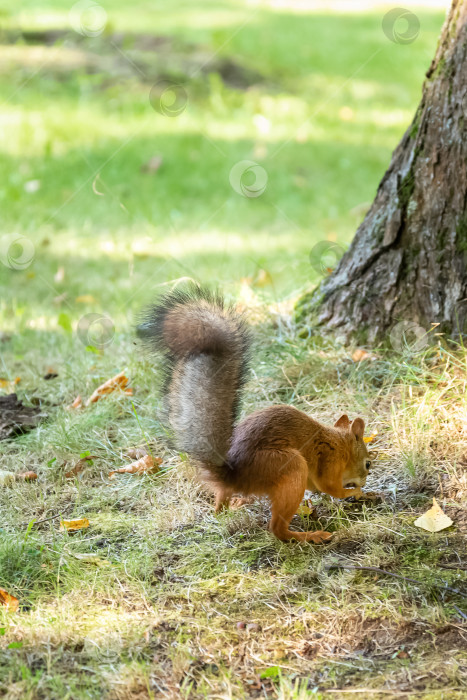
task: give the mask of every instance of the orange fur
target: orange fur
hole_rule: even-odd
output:
[[[331,538],[331,534],[322,531],[302,533],[290,531],[289,525],[307,489],[317,492],[323,492],[338,498],[359,497],[367,476],[370,459],[363,437],[364,423],[360,417],[351,424],[346,415],[342,416],[333,427],[326,426],[291,406],[278,405],[257,411],[249,416],[234,429],[231,446],[226,459],[227,469],[222,479],[207,468],[202,469],[202,477],[208,483],[215,494],[217,511],[228,506],[232,494],[268,496],[271,502],[272,514],[269,529],[281,540],[295,539],[318,542]],[[346,489],[344,484],[353,482],[355,486]]]

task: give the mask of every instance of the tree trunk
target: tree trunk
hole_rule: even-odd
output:
[[[379,186],[376,197],[348,250],[333,273],[307,298],[299,303],[300,316],[313,324],[336,330],[342,338],[354,337],[361,342],[375,343],[388,335],[397,342],[403,340],[403,329],[412,326],[420,337],[436,323],[441,324],[436,330],[454,336],[467,330],[467,0],[454,0],[443,29],[435,56],[427,73],[421,101],[412,123],[394,152],[391,163]]]

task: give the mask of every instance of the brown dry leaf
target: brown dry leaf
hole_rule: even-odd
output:
[[[5,589],[0,588],[0,605],[4,606],[8,609],[13,612],[17,611],[19,607],[19,600],[15,597],[4,590]]]
[[[88,304],[92,304],[96,302],[96,299],[90,294],[85,294],[77,297],[76,297],[75,301],[78,303]]]
[[[431,532],[437,532],[451,526],[454,522],[443,511],[433,496],[433,506],[425,513],[417,519],[414,523],[415,526]]]
[[[357,348],[353,353],[352,356],[352,360],[355,362],[359,362],[370,357],[370,353],[369,353],[365,350],[361,348]]]
[[[86,517],[81,519],[69,520],[64,520],[60,522],[60,530],[63,531],[79,531],[77,530],[88,528],[90,523]]]
[[[29,471],[25,472],[17,473],[15,477],[17,481],[32,481],[37,480],[38,477],[36,473],[32,471]]]
[[[80,459],[69,471],[65,473],[65,478],[69,479],[74,477],[84,470],[87,465],[88,467],[88,462],[98,458],[95,456],[90,455]]]
[[[97,388],[86,402],[86,407],[97,401],[104,396],[117,390],[126,390],[129,379],[125,375],[123,371],[108,380]]]
[[[157,473],[159,470],[159,466],[162,462],[162,458],[155,458],[150,455],[145,455],[145,456],[126,466],[109,472],[109,478],[114,479],[116,474],[124,473],[129,474]]]
[[[78,395],[69,407],[70,408],[75,409],[80,408],[83,406],[83,402],[81,397],[82,396]]]

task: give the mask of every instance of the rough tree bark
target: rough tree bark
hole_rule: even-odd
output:
[[[299,306],[300,316],[312,324],[334,329],[344,338],[355,337],[360,341],[372,343],[385,337],[397,323],[411,322],[428,330],[431,323],[440,323],[438,330],[454,336],[467,331],[467,0],[454,0],[441,34],[436,54],[426,75],[421,101],[412,123],[393,154],[391,163],[379,186],[375,200],[358,230],[350,247],[333,273],[308,298],[304,297]]]

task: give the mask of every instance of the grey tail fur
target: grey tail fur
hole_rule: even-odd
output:
[[[175,290],[165,296],[146,312],[142,325],[144,341],[153,348],[162,352],[165,372],[164,401],[176,448],[201,461],[214,479],[227,483],[234,476],[226,462],[235,423],[238,416],[241,394],[248,369],[250,341],[248,329],[242,317],[224,303],[223,296],[193,284],[184,290]]]

